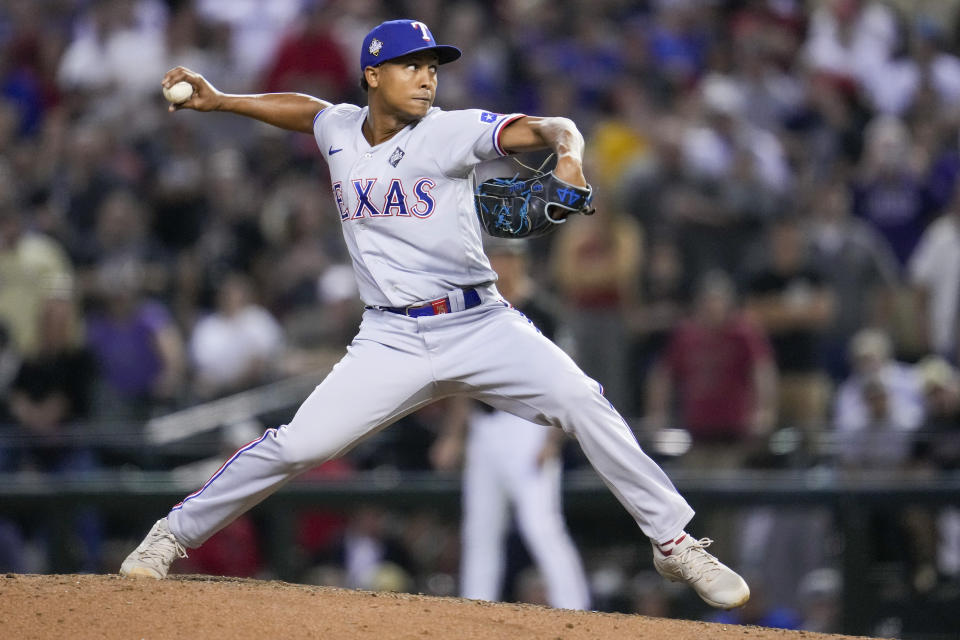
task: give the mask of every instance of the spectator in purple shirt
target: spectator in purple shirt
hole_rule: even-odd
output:
[[[88,344],[100,367],[102,387],[98,411],[106,418],[144,419],[157,405],[173,401],[180,392],[184,375],[185,361],[183,340],[166,306],[157,301],[146,299],[141,294],[142,271],[137,263],[121,262],[102,265],[97,276],[97,286],[101,307],[89,315],[87,326]]]
[[[865,148],[858,176],[853,188],[855,214],[872,224],[889,242],[901,266],[906,264],[927,224],[929,213],[929,203],[923,177],[914,165],[910,132],[901,120],[891,116],[880,116],[868,125],[865,135]]]

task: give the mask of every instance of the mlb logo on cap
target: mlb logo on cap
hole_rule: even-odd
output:
[[[416,52],[425,51],[434,51],[438,56],[440,65],[451,62],[461,57],[461,52],[458,48],[447,45],[437,45],[427,25],[423,22],[403,19],[384,22],[370,31],[364,39],[361,51],[361,73],[367,66],[376,66],[384,62]]]

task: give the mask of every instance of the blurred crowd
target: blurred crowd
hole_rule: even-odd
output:
[[[645,447],[677,468],[802,466],[933,475],[960,467],[960,0],[476,0],[8,0],[0,5],[0,432],[0,472],[73,473],[142,459],[104,457],[69,440],[69,432],[83,427],[136,435],[148,418],[303,372],[348,343],[362,313],[321,156],[312,139],[223,114],[169,113],[158,86],[165,70],[180,64],[203,74],[218,88],[235,93],[293,91],[362,104],[358,43],[381,20],[414,16],[465,54],[439,74],[438,106],[572,117],[587,138],[587,178],[596,187],[598,215],[572,220],[549,238],[532,242],[533,278],[559,303],[574,357],[632,422]],[[434,407],[411,419],[412,426],[383,446],[362,448],[344,467],[428,468],[426,449],[444,410]],[[936,531],[921,566],[939,576],[960,575],[960,512],[908,517],[891,528]],[[382,526],[382,514],[359,513],[351,525],[362,530]],[[77,525],[96,541],[95,518]]]

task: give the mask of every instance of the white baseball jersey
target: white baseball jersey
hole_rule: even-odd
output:
[[[361,131],[369,108],[346,104],[327,107],[314,118],[314,135],[328,162],[334,196],[341,218],[344,237],[354,265],[361,298],[367,305],[403,307],[445,295],[450,290],[497,280],[482,249],[481,228],[474,212],[472,172],[474,165],[506,154],[498,142],[504,127],[523,114],[502,115],[480,110],[446,111],[433,106],[422,120],[408,126],[384,143],[371,147]]]

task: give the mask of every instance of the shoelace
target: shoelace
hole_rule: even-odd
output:
[[[709,581],[713,575],[721,571],[719,560],[704,550],[713,543],[712,539],[706,538],[700,538],[675,556],[686,579],[693,581],[705,578]]]
[[[178,558],[186,558],[187,554],[186,550],[176,539],[172,534],[156,533],[157,540],[145,546],[140,555],[145,559],[165,561],[169,552],[171,545]]]

